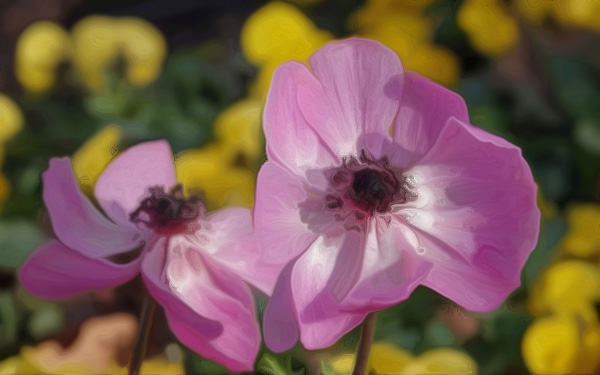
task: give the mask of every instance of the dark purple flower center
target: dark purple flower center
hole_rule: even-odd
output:
[[[163,187],[158,186],[149,188],[149,196],[142,200],[139,207],[135,211],[130,214],[130,220],[135,223],[142,223],[154,230],[177,230],[185,227],[187,223],[195,219],[203,213],[204,206],[200,198],[195,195],[187,198],[183,195],[183,189],[181,184],[177,184],[170,189],[169,192],[165,192]]]
[[[379,212],[386,212],[398,190],[399,183],[394,174],[387,170],[382,170],[366,168],[353,173],[353,179],[351,189],[348,189],[347,193],[350,198],[355,203],[357,207],[368,213]]]

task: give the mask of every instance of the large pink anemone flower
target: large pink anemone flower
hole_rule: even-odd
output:
[[[256,238],[272,268],[283,269],[264,317],[263,330],[266,344],[274,351],[288,350],[299,339],[307,350],[330,346],[364,319],[368,313],[386,308],[405,300],[418,285],[427,286],[471,311],[484,312],[494,309],[520,284],[520,271],[537,242],[540,214],[536,204],[536,188],[530,169],[516,146],[469,124],[468,110],[460,96],[418,75],[405,72],[397,56],[389,49],[374,41],[351,39],[327,44],[309,59],[309,67],[297,62],[282,64],[274,74],[265,109],[264,120],[268,159],[259,172],[255,209]]]
[[[116,158],[100,176],[95,186],[94,194],[106,217],[94,205],[79,189],[68,158],[51,159],[49,169],[43,173],[43,197],[58,241],[52,241],[38,248],[20,269],[20,278],[26,290],[38,296],[49,299],[64,299],[85,291],[116,286],[131,279],[140,273],[149,293],[164,309],[170,328],[183,344],[205,357],[220,363],[233,371],[251,371],[260,345],[260,333],[256,317],[253,295],[244,280],[269,293],[268,274],[256,272],[253,259],[258,259],[253,246],[251,213],[245,208],[230,208],[205,216],[203,205],[197,197],[186,198],[177,184],[171,148],[166,141],[153,141],[132,147]],[[140,255],[123,265],[123,259],[136,252]]]

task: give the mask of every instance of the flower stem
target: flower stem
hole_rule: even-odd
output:
[[[128,375],[139,375],[141,366],[146,353],[148,340],[154,320],[154,316],[156,305],[150,296],[145,291],[142,308],[140,314],[140,321],[138,334],[129,365]]]
[[[375,330],[376,313],[372,312],[367,315],[361,326],[361,334],[355,359],[354,369],[352,373],[354,375],[366,375],[367,367],[372,343]]]

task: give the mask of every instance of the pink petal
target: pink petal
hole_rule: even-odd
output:
[[[281,273],[274,290],[273,296],[269,301],[265,309],[263,319],[263,333],[266,345],[273,351],[278,353],[289,350],[295,346],[298,340],[299,336],[296,314],[293,301],[290,280],[294,262],[290,262]]]
[[[423,283],[471,311],[489,311],[497,307],[520,283],[520,273],[529,255],[535,246],[538,237],[540,212],[536,205],[536,187],[530,170],[518,148],[499,138],[481,131],[473,131],[473,127],[452,117],[443,129],[437,141],[427,155],[410,172],[423,180],[419,187],[419,207],[403,209],[397,213],[415,232],[421,256],[435,264]]]
[[[264,264],[269,264],[280,272],[286,264],[308,248],[316,236],[301,219],[301,203],[307,199],[307,193],[301,179],[293,175],[272,161],[268,161],[261,168],[258,174],[254,217],[257,244],[261,250]]]
[[[255,241],[251,211],[245,208],[232,207],[215,212],[206,218],[206,222],[197,233],[199,244],[213,259],[234,272],[246,282],[251,284],[266,294],[271,295],[281,268],[279,265],[273,265],[265,261]]]
[[[345,310],[369,312],[387,308],[407,299],[431,268],[431,264],[418,258],[404,236],[404,225],[383,216],[371,221],[364,243],[362,253],[359,257],[355,254],[346,254],[339,257],[336,265],[354,260],[357,264],[355,280],[348,287],[348,292],[343,295],[340,303]],[[329,280],[330,288],[335,281],[348,284],[350,283],[350,272],[340,272],[336,277],[335,272]]]
[[[327,238],[321,235],[313,242],[307,251],[298,258],[294,265],[290,280],[290,292],[294,303],[301,342],[306,349],[311,350],[324,348],[332,345],[346,333],[361,323],[367,312],[358,312],[342,311],[340,304],[335,293],[341,291],[332,290],[328,282],[335,268],[341,266],[348,274],[349,282],[354,283],[355,272],[354,264],[350,263],[348,267],[344,267],[346,257],[360,257],[361,248],[364,242],[356,232],[349,232],[344,236],[333,238]]]
[[[162,186],[167,190],[177,182],[173,159],[172,151],[167,141],[161,140],[150,142],[146,142],[130,148],[118,156],[106,169],[101,175],[95,185],[94,193],[100,205],[111,219],[122,225],[134,226],[129,220],[128,215],[138,207],[140,202],[147,193],[149,187]]]
[[[375,133],[387,136],[399,106],[399,100],[402,96],[404,75],[404,70],[397,55],[392,51],[376,41],[352,38],[327,44],[310,57],[309,61],[314,74],[320,82],[331,106],[329,110],[334,114],[335,123],[327,124],[312,124],[318,134],[339,156],[358,155],[357,140],[362,134]],[[313,107],[303,106],[303,113],[313,111]]]
[[[331,151],[318,135],[318,131],[313,130],[302,112],[300,100],[317,105],[310,108],[313,117],[325,117],[319,121],[319,125],[326,125],[322,123],[329,112],[318,81],[304,65],[296,62],[291,62],[282,65],[275,71],[264,111],[264,129],[267,140],[267,154],[270,160],[275,161],[288,168],[292,173],[305,177],[305,173],[309,170],[329,168],[340,163],[340,159]]]
[[[448,118],[452,116],[468,124],[469,120],[466,104],[461,96],[415,73],[411,72],[405,76],[405,86],[400,108],[394,122],[393,130],[394,136],[394,141],[406,149],[403,153],[406,159],[405,164],[412,164],[429,151],[437,139]]]
[[[43,185],[43,198],[49,213],[54,231],[59,240],[68,247],[81,252],[87,256],[95,258],[106,257],[137,248],[143,239],[140,232],[132,229],[119,227],[106,218],[88,199],[79,189],[72,170],[69,158],[58,159],[54,158],[50,160],[49,167],[42,175]]]
[[[139,270],[139,259],[123,265],[112,263],[106,260],[89,258],[67,247],[56,241],[52,241],[38,248],[27,260],[19,270],[19,276],[22,284],[28,292],[45,299],[64,299],[72,297],[80,293],[92,290],[113,287],[126,282],[136,276]]]
[[[213,261],[197,249],[183,236],[179,236],[157,241],[142,261],[142,275],[150,293],[164,308],[171,329],[183,344],[208,359],[216,361],[234,372],[252,371],[260,344],[260,334],[255,311],[253,297],[249,289],[235,273]]]

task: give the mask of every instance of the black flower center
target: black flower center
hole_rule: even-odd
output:
[[[382,170],[367,168],[353,172],[352,189],[349,194],[354,203],[363,210],[371,213],[375,211],[382,212],[386,211],[394,199],[394,195],[398,192],[398,181],[393,174],[386,170]]]
[[[153,187],[149,188],[149,196],[144,199],[136,210],[130,214],[130,220],[135,223],[142,223],[149,227],[154,229],[163,228],[178,228],[201,215],[204,207],[200,198],[196,196],[192,196],[188,198],[184,196],[181,184],[177,184],[168,191],[170,192],[165,192],[163,187]]]

